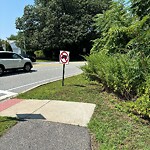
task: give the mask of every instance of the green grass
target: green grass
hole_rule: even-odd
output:
[[[1,117],[0,115],[0,136],[1,136],[13,126],[17,123],[17,119],[16,118],[6,117]]]
[[[115,106],[120,102],[116,96],[110,93],[104,92],[101,85],[94,82],[89,82],[81,75],[76,76],[65,79],[65,85],[63,88],[61,85],[61,81],[58,81],[41,86],[33,90],[27,92],[18,96],[18,98],[31,99],[39,99],[43,100],[44,99],[59,100],[72,101],[81,102],[92,103],[96,104],[96,108],[88,127],[94,140],[92,141],[97,149],[104,150],[116,150],[120,149],[127,150],[150,150],[150,130],[149,121],[147,124],[142,123],[140,119],[137,121],[129,116],[127,113],[119,111]]]
[[[37,59],[36,62],[51,62],[53,60],[41,59]]]

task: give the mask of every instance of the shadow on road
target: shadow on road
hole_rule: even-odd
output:
[[[30,73],[37,72],[37,70],[31,70],[30,72],[26,72],[22,70],[12,70],[4,72],[3,76],[2,77],[10,76],[22,74],[26,74]]]

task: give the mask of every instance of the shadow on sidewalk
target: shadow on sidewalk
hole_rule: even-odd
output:
[[[40,114],[16,114],[18,119],[20,120],[31,119],[41,119],[46,120],[46,118],[43,118],[45,117]]]

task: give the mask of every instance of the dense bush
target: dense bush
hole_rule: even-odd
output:
[[[131,101],[132,102],[127,102],[126,104],[128,111],[145,118],[150,118],[150,96],[146,94],[143,95],[136,100],[135,102]]]
[[[149,55],[150,51],[150,30],[149,26],[150,16],[144,16],[142,20],[138,20],[137,16],[131,19],[131,18],[130,14],[128,17],[131,22],[129,23],[128,24],[128,20],[126,24],[120,20],[117,20],[120,18],[115,18],[117,19],[113,21],[117,23],[111,23],[113,24],[109,25],[109,29],[105,28],[103,28],[103,24],[104,26],[107,22],[106,17],[105,15],[97,15],[96,19],[95,17],[96,24],[95,22],[95,26],[97,26],[97,30],[101,29],[102,33],[101,37],[95,40],[94,39],[94,44],[92,49],[91,52],[92,53],[98,52],[102,50],[107,50],[107,52],[112,53],[124,53],[122,54],[129,53],[143,53],[147,56]],[[125,11],[124,14],[124,15],[128,15]],[[126,20],[126,19],[127,18],[123,19]]]
[[[144,94],[143,94],[134,101],[129,101],[117,106],[117,108],[122,109],[120,110],[126,111],[130,113],[132,113],[136,115],[140,115],[142,117],[146,119],[150,118],[150,75],[148,75],[146,79],[145,83],[143,83],[141,87]],[[121,106],[122,104],[123,106],[123,107]]]
[[[133,114],[138,114],[142,116],[143,117],[150,118],[150,73],[146,78],[146,80],[141,87],[144,94],[138,98],[135,102],[128,102],[127,105],[129,111],[135,113]]]
[[[141,86],[146,79],[145,78],[144,70],[141,67],[141,58],[140,60],[137,56],[133,59],[131,59],[128,55],[124,54],[119,54],[109,55],[103,52],[99,52],[99,53],[91,55],[88,57],[87,58],[88,64],[82,68],[84,71],[85,75],[89,77],[92,80],[96,80],[102,83],[105,87],[110,89],[125,97],[127,99],[133,98],[135,96],[141,92],[142,92],[142,90]]]
[[[150,117],[150,65],[149,61],[150,47],[150,17],[148,14],[142,18],[132,15],[131,12],[124,7],[123,3],[119,2],[114,2],[111,6],[109,10],[102,14],[97,15],[94,19],[95,21],[96,31],[99,33],[100,37],[94,40],[94,44],[90,56],[86,58],[88,63],[82,68],[85,74],[88,78],[92,80],[96,80],[102,83],[106,89],[109,89],[131,101],[126,103],[130,112],[133,112],[140,115],[144,117]]]
[[[130,58],[129,55],[116,54],[111,56],[103,52],[99,52],[99,53],[91,55],[87,58],[87,60],[88,64],[83,67],[82,68],[86,77],[87,77],[91,80],[95,80],[103,84],[105,88],[108,88],[118,94],[129,100],[138,97],[136,101],[126,102],[127,104],[128,111],[137,114],[141,115],[143,117],[150,117],[150,69],[148,68],[149,64],[148,59],[146,60],[145,61],[147,65],[146,70],[141,67],[143,62],[142,59],[139,59],[138,56],[133,59]]]

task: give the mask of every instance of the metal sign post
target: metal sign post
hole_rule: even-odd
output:
[[[62,82],[62,86],[64,86],[64,81],[65,69],[65,64],[63,64],[63,73]]]
[[[67,51],[60,51],[60,59],[59,59],[61,64],[63,64],[63,71],[62,82],[62,86],[64,86],[64,81],[65,69],[65,65],[68,64],[69,64],[69,52]]]

